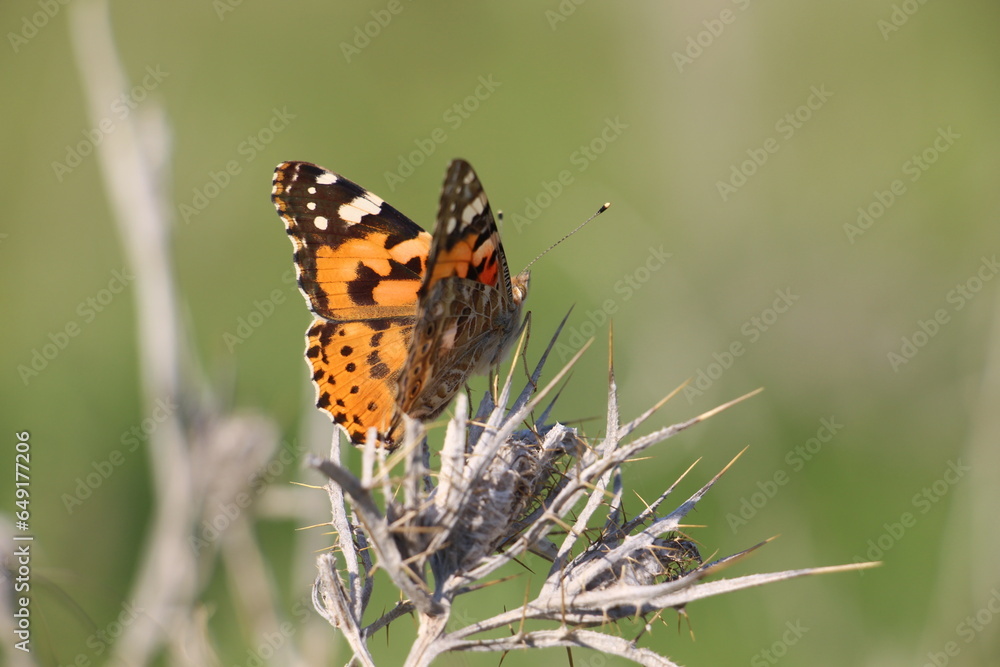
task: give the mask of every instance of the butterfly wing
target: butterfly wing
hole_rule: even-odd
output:
[[[306,356],[313,372],[318,407],[328,412],[335,423],[341,425],[355,444],[364,443],[368,428],[375,426],[384,445],[394,444],[393,419],[398,378],[405,361],[417,309],[417,296],[426,268],[431,238],[429,234],[373,193],[342,177],[308,162],[285,162],[276,168],[271,197],[292,241],[299,286],[316,318],[308,330]]]
[[[413,324],[390,320],[362,320],[351,322],[334,322],[316,318],[307,332],[306,358],[312,369],[312,378],[316,391],[316,406],[329,414],[333,422],[341,426],[355,445],[364,444],[370,427],[377,428],[379,442],[391,449],[402,435],[396,416],[397,380],[405,360]]]
[[[471,166],[463,160],[455,160],[450,164],[442,193],[425,275],[418,294],[417,316],[409,352],[399,383],[398,403],[401,410],[416,418],[431,419],[440,414],[471,374],[486,371],[499,361],[512,339],[520,319],[520,308],[527,289],[527,274],[512,283],[495,220],[483,187]]]
[[[441,195],[438,215],[428,261],[428,269],[420,289],[421,295],[426,295],[437,282],[446,278],[457,277],[488,285],[509,296],[511,292],[509,271],[492,211],[483,187],[471,165],[464,160],[456,159],[450,164]]]
[[[272,198],[295,249],[293,257],[300,287],[313,313],[328,320],[345,321],[414,315],[417,291],[422,281],[430,245],[430,235],[379,197],[342,177],[310,163],[288,162],[279,165],[275,172]]]

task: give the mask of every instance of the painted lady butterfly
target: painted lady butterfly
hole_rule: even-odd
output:
[[[490,204],[472,167],[464,160],[454,160],[447,171],[433,237],[377,196],[342,177],[308,162],[281,163],[274,173],[272,199],[292,241],[299,286],[316,318],[307,331],[306,359],[312,368],[318,406],[343,428],[354,444],[364,444],[370,427],[376,427],[380,445],[394,449],[402,436],[401,412],[425,421],[439,416],[472,373],[485,373],[500,362],[518,334],[529,278],[527,270],[511,278]]]

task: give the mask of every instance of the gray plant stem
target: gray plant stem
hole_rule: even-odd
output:
[[[472,420],[465,394],[458,394],[438,458],[438,468],[432,471],[422,425],[406,419],[406,437],[398,452],[376,450],[374,437],[368,438],[359,477],[334,461],[312,458],[308,463],[328,477],[334,528],[338,531],[339,560],[328,554],[320,557],[314,604],[331,623],[343,631],[358,663],[373,664],[366,640],[407,612],[415,615],[418,629],[404,664],[408,667],[428,666],[441,654],[454,651],[508,651],[560,647],[595,650],[646,665],[675,665],[669,659],[609,631],[620,620],[660,616],[668,608],[682,612],[689,603],[702,598],[802,576],[860,569],[874,564],[836,566],[704,581],[764,544],[703,564],[696,546],[681,533],[683,520],[743,453],[672,510],[661,514],[658,508],[694,466],[690,466],[658,498],[629,521],[624,522],[625,474],[629,462],[655,445],[752,396],[754,392],[680,423],[629,440],[630,434],[664,402],[621,425],[613,365],[609,365],[608,411],[604,437],[589,445],[576,430],[557,423],[523,428],[523,423],[564,378],[582,350],[543,388],[537,382],[551,344],[510,409],[512,372],[494,396],[487,393]],[[456,599],[479,592],[500,567],[535,552],[551,562],[538,592],[518,606],[447,631]],[[383,569],[405,600],[366,627],[363,620],[368,598],[358,593],[372,582],[373,568]],[[478,637],[483,633],[507,630],[509,637]],[[373,563],[357,545],[367,544],[376,557]],[[540,622],[559,624],[557,629],[535,626]]]

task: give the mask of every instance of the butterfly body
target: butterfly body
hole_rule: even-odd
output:
[[[427,421],[439,415],[472,374],[487,372],[500,362],[516,336],[528,287],[527,271],[511,279],[491,208],[476,174],[467,162],[455,159],[448,169],[433,237],[371,192],[325,169],[305,162],[283,162],[275,171],[272,198],[293,243],[299,286],[316,318],[307,331],[306,355],[317,391],[317,407],[327,412],[356,445],[364,443],[369,428],[376,428],[381,446],[396,447],[402,433],[401,414]]]

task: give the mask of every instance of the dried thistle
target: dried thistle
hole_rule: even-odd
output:
[[[370,438],[364,452],[361,479],[339,465],[339,444],[335,440],[333,460],[311,459],[309,463],[327,475],[339,555],[321,554],[313,598],[317,610],[346,636],[354,652],[354,664],[375,665],[366,645],[375,632],[405,614],[416,614],[419,630],[405,664],[414,667],[428,664],[447,651],[502,651],[563,646],[587,648],[627,658],[643,665],[675,665],[670,660],[619,636],[599,630],[621,619],[658,615],[670,607],[682,614],[686,604],[701,598],[804,575],[856,569],[870,564],[796,570],[701,583],[706,577],[762,545],[704,564],[696,546],[681,533],[681,521],[731,464],[669,513],[661,514],[658,508],[691,468],[632,520],[623,520],[623,465],[646,449],[758,392],[754,392],[689,420],[631,440],[626,438],[676,392],[630,422],[620,422],[613,364],[610,368],[606,436],[591,446],[574,429],[558,423],[547,424],[551,404],[531,429],[519,428],[586,349],[582,348],[559,374],[540,391],[536,387],[542,368],[555,340],[554,336],[529,381],[508,409],[514,368],[496,398],[487,392],[474,419],[468,419],[468,400],[460,393],[440,453],[440,470],[432,471],[421,425],[409,419],[403,446],[390,456]],[[499,568],[531,552],[551,562],[538,595],[516,608],[452,631],[446,631],[455,598],[476,593]],[[384,569],[405,600],[367,626],[362,620],[371,595],[375,568]],[[508,628],[510,636],[481,638],[476,635]],[[557,621],[558,629],[537,629],[537,621]],[[382,492],[384,512],[375,501],[376,491]]]

